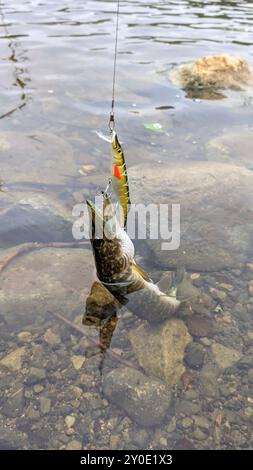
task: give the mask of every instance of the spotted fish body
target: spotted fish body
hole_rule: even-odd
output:
[[[109,290],[121,305],[126,305],[129,310],[152,323],[157,323],[165,320],[173,316],[179,307],[180,303],[176,298],[168,296],[164,293],[150,280],[148,275],[141,270],[136,264],[134,260],[134,248],[132,242],[123,228],[120,228],[114,238],[104,236],[99,239],[92,236],[91,242],[93,250],[98,278],[103,285]],[[91,213],[93,222],[95,221],[97,210],[96,206],[88,200],[87,203]],[[105,217],[100,213],[99,218],[103,218],[102,223],[105,224]]]
[[[128,181],[127,170],[123,150],[121,145],[119,142],[116,132],[113,129],[112,134],[112,185],[116,195],[118,201],[122,209],[123,217],[122,223],[123,227],[126,227],[127,219],[127,215],[130,204],[130,198]]]

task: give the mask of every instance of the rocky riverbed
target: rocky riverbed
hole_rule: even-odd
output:
[[[117,131],[124,148],[129,176],[132,203],[181,203],[181,247],[175,252],[161,250],[161,240],[136,241],[136,259],[165,291],[171,286],[177,267],[187,270],[178,288],[178,297],[183,303],[175,318],[153,326],[124,308],[108,321],[92,322],[92,318],[83,318],[88,298],[91,312],[111,309],[111,296],[104,297],[101,287],[98,308],[96,304],[98,292],[90,243],[73,247],[72,226],[76,218],[72,216],[72,208],[105,187],[110,173],[109,145],[97,137],[96,131],[108,132],[107,119],[111,93],[112,61],[115,39],[111,3],[77,0],[63,9],[61,2],[52,0],[16,2],[2,0],[1,5],[2,27],[1,42],[0,216],[0,449],[253,449],[253,274],[252,121],[252,2],[222,2],[222,16],[220,2],[138,2],[126,1],[120,18],[119,63],[115,90]]]
[[[101,370],[102,357],[98,345],[98,332],[93,328],[84,328],[83,334],[77,329],[81,327],[79,296],[85,294],[80,285],[75,288],[76,302],[70,299],[71,284],[64,290],[61,286],[73,276],[73,272],[63,275],[57,286],[47,283],[60,296],[52,300],[49,292],[42,291],[36,295],[36,280],[30,284],[30,291],[24,286],[30,307],[34,306],[34,316],[32,322],[30,312],[24,321],[18,322],[8,321],[8,315],[1,309],[0,368],[1,380],[0,423],[1,434],[0,443],[1,448],[56,448],[64,449],[99,448],[155,449],[176,448],[222,449],[233,448],[243,449],[252,447],[253,415],[253,401],[252,397],[253,377],[252,361],[253,355],[253,299],[252,295],[253,275],[253,266],[250,262],[247,267],[242,270],[189,275],[192,285],[198,290],[200,297],[210,298],[211,308],[199,303],[195,310],[179,321],[183,323],[188,336],[185,352],[178,351],[177,363],[183,369],[176,386],[164,376],[161,370],[168,371],[169,353],[163,352],[163,360],[155,351],[155,343],[150,357],[145,357],[141,343],[145,339],[143,331],[144,322],[136,318],[128,312],[121,312],[119,322],[113,336],[111,349],[105,354]],[[19,260],[5,271],[5,278],[10,280],[9,290],[21,267],[24,273],[29,258],[33,257],[37,264],[48,256],[58,257],[63,269],[66,256],[76,268],[81,257],[85,263],[93,261],[88,251],[86,256],[74,251],[59,254],[59,250],[32,254]],[[74,324],[70,325],[53,315],[54,301],[61,307],[61,312]],[[23,316],[21,307],[17,318]],[[85,282],[85,271],[80,276]],[[47,275],[54,277],[50,270]],[[40,279],[43,284],[43,272]]]
[[[147,167],[142,177],[138,165],[129,171],[132,192],[137,202],[143,202],[143,187],[150,188],[145,195],[145,203],[181,203],[181,247],[177,252],[161,251],[160,240],[137,243],[138,262],[145,267],[164,290],[169,289],[175,268],[184,264],[186,272],[178,288],[178,297],[184,303],[175,318],[153,327],[123,307],[118,313],[118,320],[104,330],[94,325],[82,325],[85,307],[94,279],[94,263],[89,244],[73,248],[69,244],[73,219],[71,205],[85,196],[65,191],[64,198],[45,192],[35,193],[25,187],[1,193],[0,314],[0,448],[65,449],[142,449],[190,448],[203,449],[244,449],[253,447],[253,325],[252,182],[252,170],[243,167],[244,159],[238,167],[228,159],[228,163],[204,162],[166,166],[161,164],[151,170]],[[17,256],[19,242],[28,245],[28,250]],[[221,145],[227,145],[226,152],[232,157],[232,151],[225,137]],[[36,241],[41,242],[39,250],[30,244]],[[101,334],[105,342],[107,349],[101,347]]]
[[[181,313],[181,319],[170,321],[180,323],[180,328],[166,332],[166,325],[161,327],[165,331],[148,339],[150,327],[127,311],[120,312],[110,349],[102,357],[97,328],[81,327],[83,308],[90,286],[86,273],[92,269],[93,262],[90,250],[58,249],[51,248],[34,252],[16,259],[1,274],[0,409],[1,448],[58,448],[63,449],[100,448],[155,449],[176,448],[219,449],[236,448],[252,448],[253,414],[253,371],[252,367],[253,353],[253,264],[250,259],[243,269],[205,273],[187,273],[187,281],[182,282],[180,295],[189,294],[189,286],[196,295],[188,310]],[[173,337],[176,333],[176,343],[181,339],[183,348],[173,349]],[[171,353],[173,357],[176,380],[171,379]],[[145,347],[151,339],[150,354],[145,354]],[[166,341],[168,334],[172,334],[170,342]],[[64,318],[57,317],[54,313],[60,313]]]

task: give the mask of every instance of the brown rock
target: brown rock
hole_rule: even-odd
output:
[[[119,436],[115,435],[111,435],[110,438],[110,449],[114,450],[119,449],[120,441],[120,440]]]
[[[25,347],[21,347],[16,349],[7,355],[3,357],[0,361],[0,366],[3,366],[13,371],[18,371],[21,369],[22,365],[22,361],[26,351]]]
[[[196,450],[196,449],[193,443],[187,439],[186,438],[182,438],[182,439],[177,440],[173,448],[173,450]]]
[[[149,326],[143,325],[133,330],[128,334],[134,351],[140,365],[145,371],[149,375],[160,378],[172,387],[178,383],[185,369],[183,362],[185,349],[192,339],[183,321],[178,319],[171,319],[164,323],[159,328],[153,328]]]
[[[192,63],[175,68],[170,74],[170,78],[172,82],[186,90],[187,96],[192,98],[213,99],[220,99],[224,97],[224,94],[220,91],[228,88],[236,90],[244,88],[244,87],[252,84],[252,74],[250,68],[245,60],[241,58],[227,54],[221,54],[223,55],[211,56],[206,56],[199,59]]]
[[[213,330],[212,323],[210,320],[198,317],[193,315],[194,316],[191,316],[187,317],[186,322],[189,332],[192,336],[199,337],[212,337],[213,333]]]

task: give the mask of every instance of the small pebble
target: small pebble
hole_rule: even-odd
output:
[[[67,450],[81,450],[82,448],[82,443],[79,441],[75,439],[73,440],[72,440],[67,444],[66,449]]]
[[[191,418],[187,417],[183,419],[181,423],[183,428],[186,429],[192,426],[193,422],[193,420]]]
[[[202,348],[197,345],[193,344],[190,344],[186,349],[186,353],[184,359],[184,360],[188,367],[189,367],[196,370],[200,369],[203,366],[204,362],[204,352]]]
[[[210,292],[214,299],[219,301],[224,302],[226,300],[227,296],[226,292],[211,287],[210,290]]]
[[[44,415],[49,413],[51,408],[51,400],[49,398],[45,397],[41,397],[40,400],[40,409],[42,414]]]
[[[75,369],[76,370],[80,370],[84,363],[86,359],[84,356],[79,355],[75,355],[71,357],[71,361]]]
[[[200,278],[200,274],[198,273],[192,273],[190,277],[192,280],[196,280]]]
[[[30,342],[32,338],[32,334],[31,333],[27,331],[19,332],[17,336],[19,341],[25,343]]]
[[[248,288],[249,295],[252,297],[253,297],[253,285],[250,284]]]
[[[246,269],[251,272],[253,272],[253,263],[247,263],[246,265]]]
[[[197,440],[201,441],[205,439],[206,439],[207,436],[206,435],[201,429],[197,428],[196,428],[193,433],[193,437]]]
[[[119,436],[115,435],[111,435],[110,438],[110,449],[115,450],[119,448],[120,440]]]
[[[54,333],[51,329],[49,329],[45,332],[44,336],[44,340],[50,345],[53,346],[59,344],[61,341],[61,339],[59,335]]]
[[[74,416],[70,415],[69,415],[65,417],[65,421],[67,428],[72,428],[76,420]]]
[[[43,386],[39,384],[35,384],[33,388],[34,392],[37,394],[41,393],[44,389],[44,388]]]
[[[222,283],[218,286],[221,288],[227,291],[232,292],[234,290],[234,286],[230,284],[226,283]]]
[[[167,439],[165,437],[161,437],[159,443],[160,441],[160,445],[163,447],[167,447],[168,443]]]
[[[208,347],[211,346],[212,342],[210,339],[203,337],[205,338],[201,338],[200,341],[203,345]]]
[[[71,435],[75,434],[75,430],[73,428],[69,428],[66,430],[66,434],[69,436],[73,436]]]

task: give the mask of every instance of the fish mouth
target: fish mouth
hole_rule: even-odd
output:
[[[86,201],[86,205],[87,204],[90,215],[91,215],[92,223],[95,222],[96,213],[96,209],[95,204],[91,201],[87,199]]]
[[[103,238],[104,222],[103,217],[100,211],[93,202],[87,199],[86,202],[89,211],[90,217],[92,239],[99,238]]]
[[[112,144],[114,150],[120,149],[120,146],[117,135],[115,131],[112,132],[112,136],[111,140]]]
[[[91,240],[97,239],[101,239],[114,240],[117,236],[117,230],[118,228],[114,218],[108,217],[106,209],[102,208],[102,210],[98,207],[90,200],[87,199],[86,202],[90,216],[90,226],[92,230],[91,233],[92,235]]]

